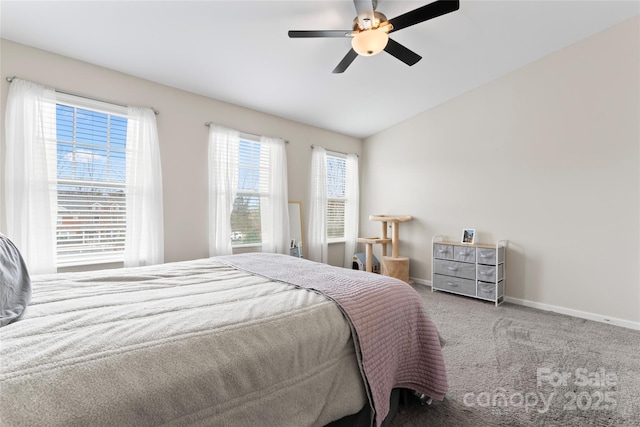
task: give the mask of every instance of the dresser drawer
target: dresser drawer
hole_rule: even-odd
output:
[[[453,249],[453,256],[454,260],[476,263],[476,248],[472,247],[456,246]]]
[[[433,250],[433,254],[434,258],[447,259],[453,259],[453,245],[434,244]]]
[[[452,261],[438,259],[434,259],[434,273],[439,274],[458,277],[475,280],[476,278],[476,264]]]
[[[477,286],[477,296],[481,298],[487,298],[485,299],[495,300],[496,290],[496,283],[485,283],[478,281]]]
[[[479,264],[496,265],[496,250],[487,248],[478,248],[478,256],[477,260]]]
[[[477,278],[482,281],[489,282],[495,282],[503,279],[503,263],[497,266],[493,265],[485,265],[477,264]]]
[[[433,283],[434,290],[435,289],[445,290],[471,296],[476,296],[476,285],[474,280],[471,280],[454,277],[447,276],[436,274],[434,274]]]

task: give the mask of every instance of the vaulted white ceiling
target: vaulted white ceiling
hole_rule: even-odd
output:
[[[371,57],[358,57],[343,75],[330,73],[350,48],[350,39],[289,39],[287,30],[350,29],[356,12],[352,1],[69,1],[4,1],[0,3],[0,37],[178,88],[289,119],[361,138],[369,136],[573,43],[637,15],[640,9],[638,1],[500,1],[462,0],[458,11],[394,32],[392,37],[424,58],[411,68],[385,52]],[[431,2],[379,0],[377,10],[391,18]]]

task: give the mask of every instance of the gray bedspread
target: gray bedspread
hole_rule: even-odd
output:
[[[343,269],[277,254],[247,254],[217,258],[230,265],[275,280],[286,282],[303,288],[316,290],[336,301],[347,316],[354,331],[359,350],[358,356],[369,390],[376,422],[379,427],[389,411],[389,398],[393,388],[406,388],[418,391],[438,400],[442,400],[448,388],[445,368],[437,329],[427,316],[420,296],[407,284],[395,279],[375,274]]]
[[[149,426],[154,425],[259,426],[296,426],[321,425],[358,411],[368,402],[349,327],[339,307],[322,295],[236,269],[221,263],[216,258],[148,267],[32,277],[33,299],[22,319],[0,329],[0,426]]]

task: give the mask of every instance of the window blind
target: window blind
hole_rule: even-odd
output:
[[[127,118],[125,114],[116,114],[105,111],[111,107],[101,102],[95,105],[96,109],[84,108],[90,101],[67,95],[58,100],[56,111],[56,185],[58,206],[57,212],[56,239],[58,266],[123,260],[126,225],[126,144]],[[113,106],[114,111],[122,112],[121,107]]]
[[[241,138],[239,146],[238,184],[236,197],[231,215],[232,246],[251,245],[261,244],[261,200],[269,196],[269,147],[257,141],[246,138]]]

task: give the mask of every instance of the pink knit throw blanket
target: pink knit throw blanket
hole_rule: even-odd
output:
[[[375,416],[376,425],[379,427],[389,411],[389,399],[393,388],[405,388],[417,391],[437,400],[442,400],[448,389],[445,367],[437,329],[426,314],[422,299],[411,286],[399,280],[380,275],[335,267],[285,255],[260,253],[216,257],[222,262],[233,267],[274,280],[291,284],[298,287],[318,291],[337,303],[350,322],[357,348],[361,369],[364,374]]]

